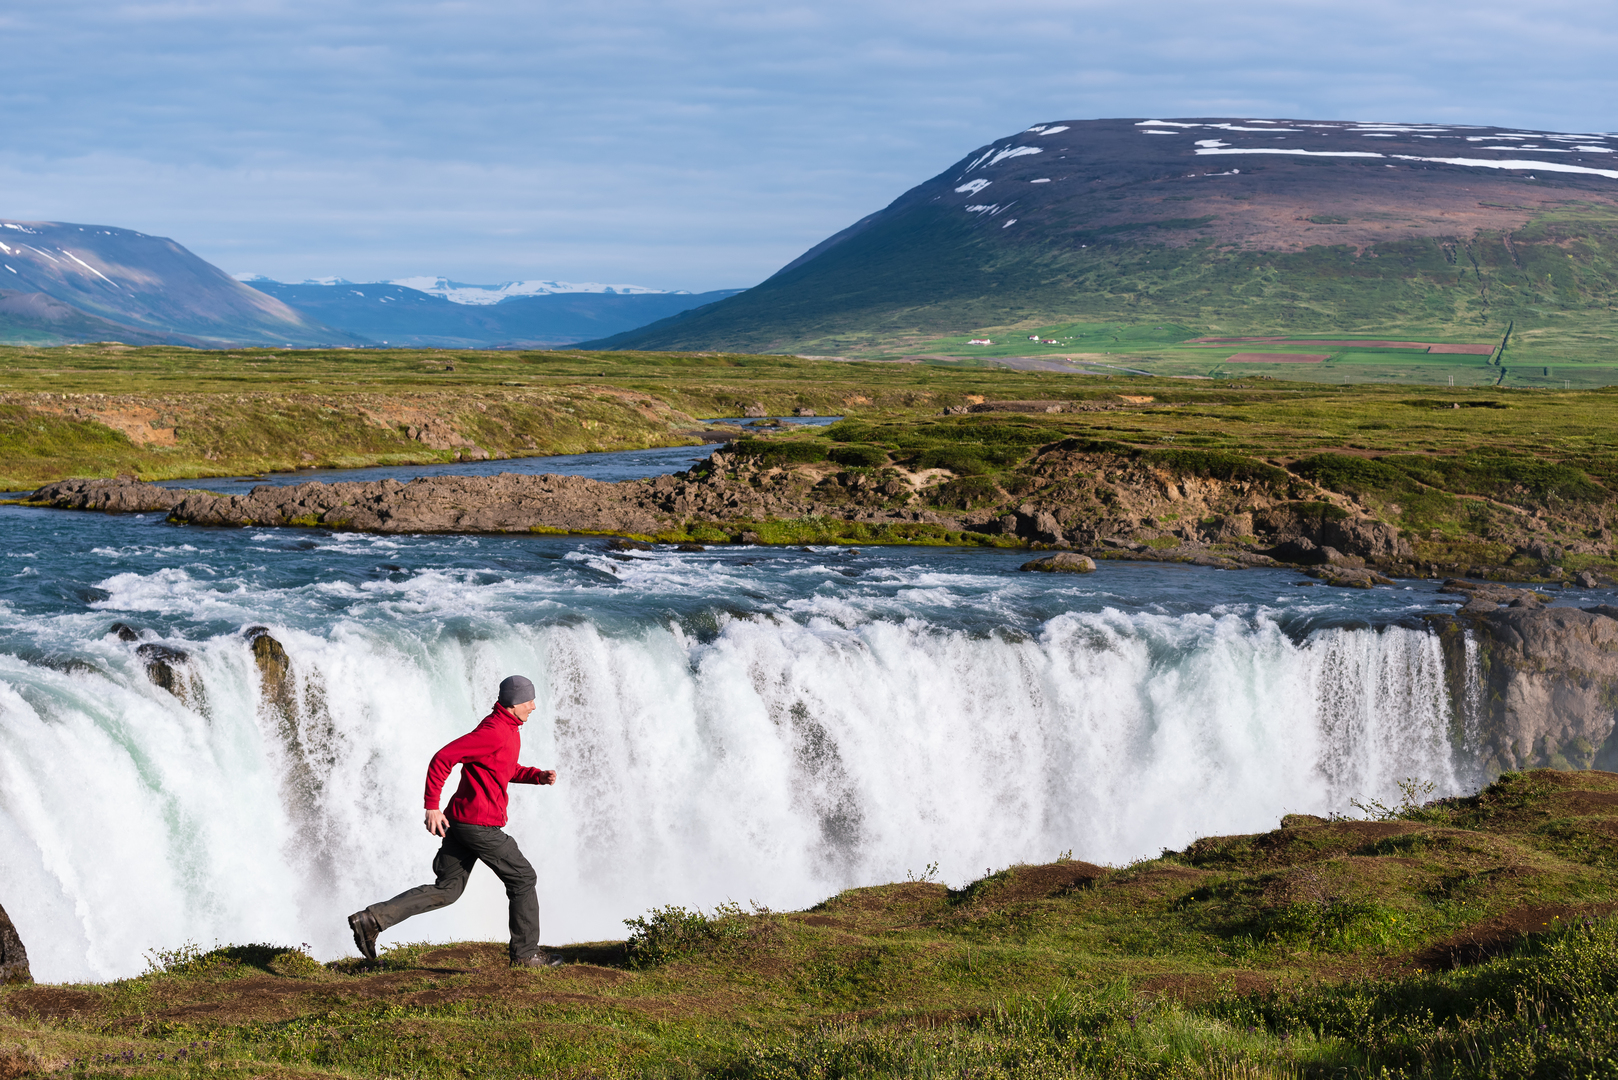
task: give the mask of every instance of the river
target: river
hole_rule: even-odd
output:
[[[101,979],[139,973],[146,950],[185,943],[306,942],[323,959],[352,952],[345,915],[426,879],[436,842],[421,829],[421,781],[430,753],[484,716],[499,678],[515,671],[535,679],[541,705],[524,730],[524,762],[559,769],[555,787],[513,787],[511,830],[538,867],[547,943],[622,937],[622,920],[663,904],[708,906],[727,900],[799,909],[848,886],[900,880],[934,862],[952,885],[1010,864],[1060,855],[1119,864],[1204,835],[1271,829],[1283,813],[1348,811],[1355,797],[1390,798],[1407,775],[1458,793],[1480,782],[1465,703],[1450,702],[1439,648],[1420,616],[1454,608],[1428,581],[1362,591],[1324,588],[1293,572],[1111,563],[1084,577],[1018,573],[1026,552],[927,548],[750,548],[617,553],[598,538],[356,535],[285,529],[209,530],[169,526],[158,515],[121,517],[4,507],[0,601],[0,899],[20,929],[40,980]],[[504,897],[492,875],[480,870],[460,904],[403,925],[383,941],[504,937]],[[265,625],[290,656],[296,698],[286,710],[265,703],[244,629]],[[182,650],[177,695],[152,683],[137,649],[147,643]]]

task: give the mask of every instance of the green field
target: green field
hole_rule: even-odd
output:
[[[1506,775],[1477,796],[1422,805],[1422,784],[1411,780],[1403,805],[1365,804],[1363,821],[1289,815],[1269,834],[1202,838],[1184,849],[1122,867],[1098,867],[1056,852],[1048,865],[1006,867],[949,887],[918,866],[909,881],[847,890],[804,912],[778,913],[734,903],[704,914],[666,906],[631,921],[629,940],[562,946],[568,965],[538,972],[507,970],[503,944],[393,945],[377,965],[353,959],[318,964],[293,942],[216,947],[153,941],[150,974],[101,985],[0,987],[0,1076],[147,1077],[644,1077],[803,1080],[854,1078],[1216,1078],[1222,1080],[1611,1077],[1618,1068],[1618,921],[1609,917],[1618,880],[1618,775],[1545,771]]]
[[[1075,369],[1102,370],[1109,365],[1129,367],[1165,377],[1202,378],[1239,381],[1259,376],[1292,381],[1338,384],[1396,384],[1464,387],[1501,386],[1517,388],[1584,389],[1618,384],[1618,320],[1614,318],[1609,333],[1567,333],[1554,328],[1519,331],[1513,327],[1507,347],[1495,357],[1459,354],[1435,354],[1413,349],[1313,346],[1310,337],[1335,342],[1358,339],[1498,346],[1507,328],[1491,333],[1456,334],[1453,328],[1405,328],[1382,334],[1294,334],[1287,344],[1263,342],[1192,344],[1195,337],[1221,336],[1217,331],[1174,324],[1069,323],[936,338],[894,355],[926,356],[934,363],[958,362],[974,366],[1032,358],[1049,361],[1070,360]],[[1325,353],[1329,357],[1322,363],[1228,363],[1229,356],[1239,353]],[[970,345],[971,339],[988,337],[992,346]]]
[[[1615,398],[1607,391],[1565,392],[1558,377],[1506,381],[1480,391],[1507,409],[1435,413],[1395,379],[1357,377],[1351,364],[1255,365],[1225,378],[1187,380],[1176,375],[1216,371],[1221,353],[1184,345],[1188,329],[1068,323],[1040,333],[1111,346],[1086,349],[1094,375],[1004,369],[987,358],[926,363],[836,362],[778,356],[621,353],[380,350],[294,350],[221,353],[175,348],[80,347],[0,350],[0,483],[18,488],[72,475],[111,475],[126,470],[151,478],[203,477],[277,469],[454,460],[456,449],[434,449],[408,437],[402,415],[437,416],[487,453],[520,456],[689,443],[698,417],[738,416],[751,407],[788,418],[797,408],[828,414],[919,419],[976,399],[1112,400],[1119,394],[1154,397],[1155,408],[1085,419],[1063,418],[1063,431],[1084,429],[1164,445],[1207,445],[1283,459],[1320,448],[1451,453],[1477,449],[1522,450],[1569,459],[1606,474]],[[1423,391],[1435,406],[1467,401],[1478,392],[1473,381]],[[1422,357],[1432,368],[1489,373],[1479,357]],[[1305,374],[1331,376],[1311,384],[1283,379]]]

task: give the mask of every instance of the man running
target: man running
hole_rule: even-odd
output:
[[[536,872],[507,833],[507,783],[554,784],[556,772],[518,765],[521,726],[535,709],[535,689],[530,679],[512,675],[501,682],[496,706],[477,728],[436,752],[428,768],[425,791],[425,828],[444,840],[433,863],[436,882],[416,887],[348,917],[356,945],[366,958],[377,959],[376,942],[380,932],[412,916],[449,905],[460,897],[475,863],[481,859],[504,883],[509,900],[510,960],[513,967],[546,967],[562,964],[561,958],[540,950]],[[462,779],[445,812],[439,810],[441,791],[451,769],[460,763]]]

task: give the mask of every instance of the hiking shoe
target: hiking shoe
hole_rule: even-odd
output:
[[[564,962],[563,958],[553,953],[541,951],[526,958],[513,961],[511,966],[517,968],[544,968],[561,966]]]
[[[353,933],[354,941],[358,949],[365,958],[374,961],[378,958],[376,946],[377,938],[382,930],[376,918],[366,909],[348,916],[348,923]]]

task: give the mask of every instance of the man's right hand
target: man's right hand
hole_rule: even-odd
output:
[[[425,826],[428,832],[437,837],[443,837],[447,832],[449,822],[446,816],[442,811],[434,809],[428,809],[425,815]]]

